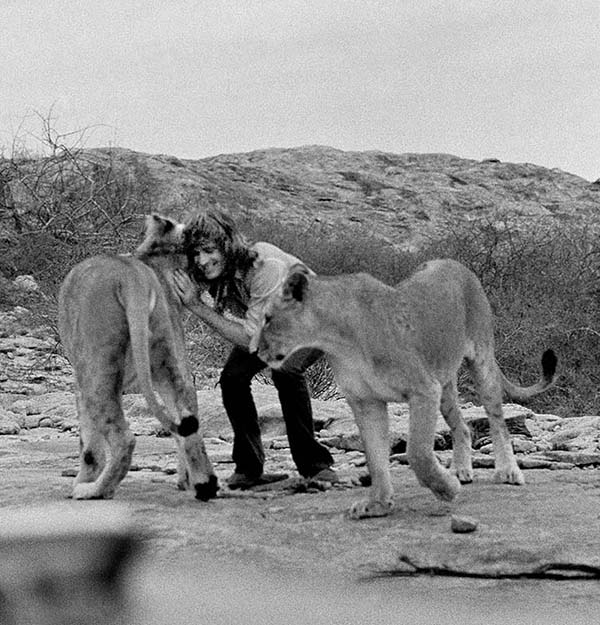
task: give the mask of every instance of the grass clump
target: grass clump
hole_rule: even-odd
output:
[[[600,245],[594,232],[584,226],[538,222],[531,230],[505,220],[458,222],[443,235],[432,239],[417,253],[402,252],[392,246],[351,229],[340,231],[318,224],[301,233],[278,222],[262,220],[245,229],[253,240],[267,240],[298,256],[318,273],[332,275],[364,271],[391,285],[397,284],[415,270],[421,262],[436,258],[452,258],[464,264],[478,276],[490,301],[495,317],[496,357],[503,371],[514,381],[524,385],[532,384],[541,373],[540,356],[546,348],[553,348],[559,356],[559,376],[556,387],[529,401],[532,409],[566,416],[600,413],[600,375],[597,364],[600,347]],[[316,365],[317,394],[324,397],[335,396],[335,386],[326,365]],[[459,388],[463,397],[476,400],[470,379],[464,370],[459,376]]]

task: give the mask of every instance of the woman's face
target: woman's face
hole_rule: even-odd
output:
[[[207,280],[215,280],[222,276],[225,270],[225,258],[219,247],[214,242],[206,242],[198,251],[195,257],[195,261]]]

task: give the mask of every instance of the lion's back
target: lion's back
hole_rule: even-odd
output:
[[[134,282],[144,284],[152,281],[152,272],[144,263],[132,257],[103,255],[91,257],[81,262],[71,269],[60,288],[58,313],[59,331],[63,345],[71,360],[78,357],[84,358],[99,354],[105,346],[111,346],[115,349],[124,350],[128,334],[126,314],[121,297],[122,291],[128,283]]]
[[[361,346],[362,352],[381,362],[424,362],[428,368],[443,369],[454,366],[456,359],[461,360],[473,341],[488,341],[493,334],[491,309],[479,281],[473,272],[457,261],[443,259],[428,261],[419,266],[412,275],[393,288],[366,274],[352,274],[335,282],[340,298],[345,294],[344,317],[345,333],[351,325],[356,344]]]
[[[345,352],[327,354],[334,360],[339,384],[347,394],[362,398],[375,390],[383,397],[396,397],[398,390],[395,379],[402,371],[408,384],[422,378],[424,371],[446,382],[465,357],[472,357],[476,345],[493,345],[493,335],[491,310],[481,284],[474,273],[457,261],[441,259],[424,262],[406,279],[393,288],[367,274],[349,274],[327,278],[312,278],[314,297],[312,327],[306,322],[306,334],[314,344],[313,337],[318,336],[323,345],[344,346]],[[344,304],[334,307],[333,301]]]

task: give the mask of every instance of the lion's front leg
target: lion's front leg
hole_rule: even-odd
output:
[[[409,462],[420,484],[429,488],[440,499],[444,501],[453,501],[460,489],[460,481],[440,465],[433,451],[437,414],[440,405],[441,387],[437,382],[432,382],[417,393],[413,393],[409,401],[410,414],[409,425],[409,437],[407,451]]]
[[[348,402],[352,408],[364,446],[371,480],[369,499],[354,502],[350,508],[349,514],[352,519],[387,516],[393,509],[393,491],[389,469],[389,423],[386,402],[375,400],[361,400],[348,398]]]

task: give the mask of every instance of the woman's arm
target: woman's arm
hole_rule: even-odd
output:
[[[226,318],[202,302],[200,302],[194,306],[187,305],[188,309],[200,318],[223,337],[238,346],[244,348],[249,349],[250,338],[246,333],[241,323],[233,319]]]
[[[175,294],[178,295],[182,302],[190,311],[201,319],[226,339],[240,347],[248,349],[249,345],[250,339],[241,323],[233,319],[229,319],[223,316],[201,301],[197,296],[196,290],[192,282],[184,272],[179,270],[173,273],[173,285]]]

